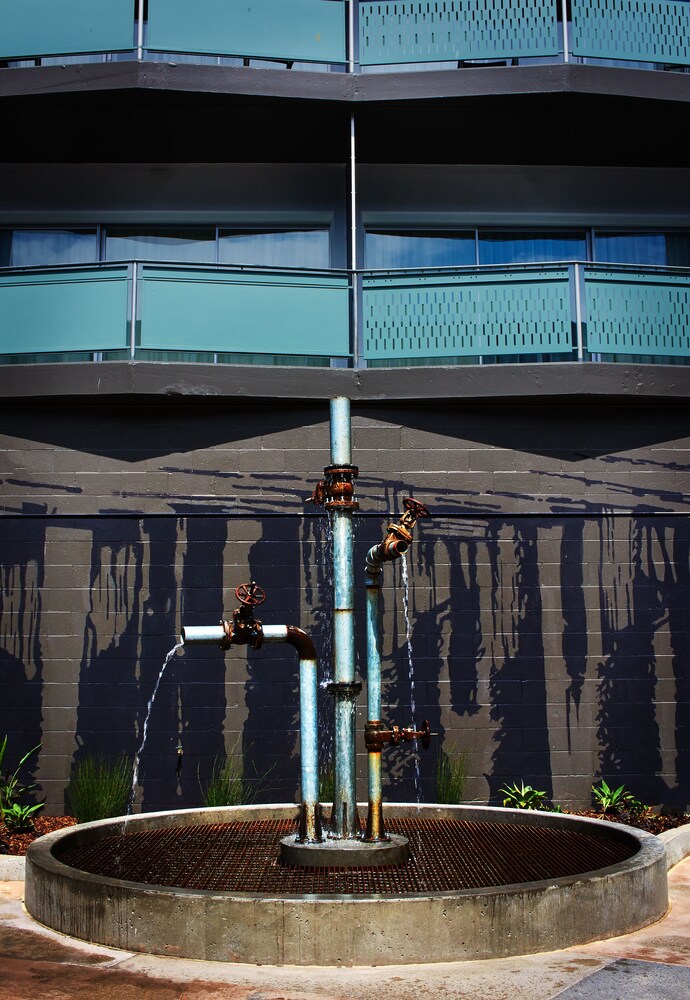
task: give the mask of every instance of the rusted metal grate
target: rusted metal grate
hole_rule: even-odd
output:
[[[201,890],[288,895],[319,894],[377,894],[392,895],[472,889],[554,879],[586,873],[620,863],[637,852],[637,845],[620,831],[594,828],[588,831],[482,822],[416,818],[387,820],[388,831],[409,837],[412,859],[399,866],[309,869],[278,864],[279,839],[295,831],[295,824],[289,820],[224,823],[154,830],[111,837],[80,846],[58,845],[53,853],[64,864],[93,874],[147,884]]]

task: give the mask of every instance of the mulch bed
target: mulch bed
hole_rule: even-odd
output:
[[[70,816],[41,816],[34,819],[34,830],[20,833],[10,833],[4,826],[0,824],[0,855],[21,856],[25,854],[28,847],[38,837],[63,828],[77,825],[77,820]]]
[[[75,818],[68,816],[41,816],[34,820],[35,830],[21,833],[9,833],[4,826],[0,826],[0,855],[24,856],[31,842],[45,834],[78,824]],[[617,815],[604,815],[593,810],[584,810],[571,814],[626,824],[656,835],[663,832],[690,823],[690,814],[657,814],[651,812],[642,816],[635,816],[623,811]]]

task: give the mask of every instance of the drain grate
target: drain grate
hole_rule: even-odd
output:
[[[639,846],[621,831],[596,828],[589,831],[446,819],[387,819],[388,831],[409,837],[412,858],[400,866],[309,869],[278,864],[278,841],[296,829],[291,820],[274,820],[201,825],[128,834],[71,847],[68,841],[55,847],[55,857],[67,865],[92,874],[153,885],[202,890],[288,895],[319,894],[373,894],[394,895],[482,888],[566,877],[590,872],[622,862],[635,854]]]

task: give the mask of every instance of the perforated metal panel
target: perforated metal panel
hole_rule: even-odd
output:
[[[341,356],[349,356],[349,279],[336,275],[217,271],[208,269],[143,266],[141,286],[141,348],[171,350]]]
[[[681,276],[645,274],[636,273],[627,278],[623,275],[589,268],[585,276],[587,331],[587,347],[590,352],[675,357],[690,357],[690,278]]]
[[[370,359],[489,355],[504,355],[571,352],[572,348],[569,278],[568,268],[508,273],[437,275],[365,278],[363,286],[363,358]]]
[[[0,277],[0,354],[14,355],[40,353],[118,350],[127,346],[129,268],[125,265],[89,269],[83,268],[4,274]]]
[[[365,65],[556,55],[559,51],[555,0],[432,0],[400,0],[396,2],[361,3],[360,8],[360,64]]]
[[[572,50],[574,55],[613,59],[681,65],[690,64],[690,4],[686,2],[670,2],[666,0],[572,0]]]

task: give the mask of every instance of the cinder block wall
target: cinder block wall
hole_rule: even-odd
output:
[[[690,488],[690,440],[685,413],[671,406],[559,405],[355,406],[354,461],[359,465],[356,572],[407,494],[427,503],[434,517],[420,523],[408,561],[408,644],[402,566],[386,567],[384,593],[384,719],[402,724],[429,718],[438,745],[469,753],[468,800],[498,802],[503,783],[524,779],[562,803],[586,805],[594,778],[624,782],[644,800],[686,806],[690,781]],[[329,460],[327,412],[324,404],[232,407],[184,398],[169,402],[20,405],[1,411],[0,496],[0,736],[8,732],[10,764],[32,745],[42,744],[34,773],[50,812],[61,813],[72,762],[87,753],[134,753],[140,742],[148,700],[181,624],[213,623],[235,606],[234,586],[254,578],[269,592],[259,616],[266,623],[295,622],[312,633],[321,653],[323,678],[329,677],[331,650],[331,579],[328,518],[305,501]],[[153,709],[136,808],[153,809],[199,804],[199,785],[222,752],[244,752],[248,775],[263,800],[290,800],[298,793],[298,702],[296,658],[290,648],[271,647],[258,651],[190,648],[170,661]],[[433,800],[434,751],[419,752],[419,776],[408,746],[384,753],[389,798]],[[324,692],[321,723],[324,770],[331,747],[329,698]],[[363,642],[363,588],[358,591],[359,669],[366,680]],[[361,742],[360,795],[365,798],[364,749]],[[177,774],[177,743],[183,748],[182,771]]]

